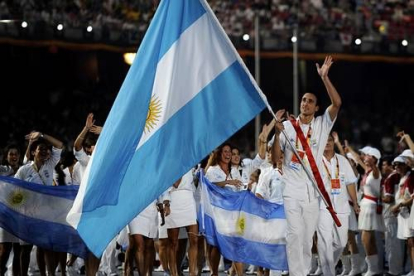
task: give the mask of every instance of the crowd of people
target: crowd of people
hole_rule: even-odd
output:
[[[261,26],[260,30],[262,38],[275,38],[282,41],[289,41],[294,27],[299,26],[301,40],[305,39],[313,41],[340,41],[345,50],[349,48],[356,38],[375,43],[401,42],[404,38],[408,41],[413,40],[414,32],[414,1],[408,0],[357,1],[323,0],[290,1],[286,0],[256,0],[236,1],[208,0],[211,7],[216,14],[227,34],[235,41],[239,41],[244,34],[254,35],[254,19],[256,14],[260,16]],[[158,0],[148,1],[120,1],[116,0],[96,1],[67,1],[63,0],[51,1],[35,1],[31,0],[13,1],[1,0],[0,5],[0,19],[14,19],[23,20],[37,27],[36,35],[42,38],[42,32],[46,32],[47,27],[55,30],[59,23],[65,28],[86,29],[87,26],[92,26],[95,32],[104,32],[106,38],[110,37],[109,32],[123,32],[127,34],[143,34],[146,30],[159,2]],[[126,39],[124,43],[137,43]]]
[[[324,111],[313,93],[307,93],[302,96],[299,117],[288,116],[283,108],[275,113],[275,117],[269,125],[265,125],[257,138],[258,151],[252,160],[242,159],[242,150],[227,142],[218,147],[208,158],[180,178],[163,194],[136,217],[110,244],[101,259],[89,254],[85,261],[86,275],[94,275],[100,270],[109,275],[118,274],[116,252],[122,248],[125,252],[124,273],[131,276],[135,266],[140,275],[150,275],[153,269],[156,247],[163,272],[173,276],[178,276],[181,272],[182,259],[188,254],[189,276],[199,275],[203,270],[217,276],[222,258],[219,246],[206,245],[197,225],[197,209],[200,199],[200,186],[196,177],[196,170],[201,167],[205,169],[206,176],[214,185],[237,192],[247,190],[264,200],[283,205],[287,221],[286,250],[289,271],[279,271],[250,267],[249,271],[257,269],[259,275],[329,275],[335,275],[339,266],[341,275],[358,275],[365,271],[365,276],[377,275],[385,272],[389,275],[414,275],[414,215],[412,202],[414,191],[414,144],[410,136],[402,131],[397,133],[401,145],[397,154],[385,155],[386,150],[368,146],[356,151],[348,141],[341,141],[338,134],[331,130],[339,118],[338,113],[342,106],[342,99],[328,75],[333,62],[331,57],[327,57],[321,66],[317,65],[317,72],[325,87],[331,103]],[[74,141],[62,155],[65,143],[48,133],[34,131],[24,136],[29,145],[25,151],[12,143],[5,148],[0,174],[31,182],[35,185],[59,186],[64,185],[80,185],[102,127],[97,124],[91,112]],[[28,274],[33,244],[28,244],[1,228],[0,235],[0,275],[5,275],[8,269],[15,276]],[[63,275],[75,266],[82,267],[82,262],[76,261],[76,256],[69,256],[65,253],[37,247],[37,264],[41,275],[55,275],[58,264]],[[230,274],[244,275],[247,265],[236,261],[231,264]],[[321,111],[322,115],[316,116],[317,111]],[[12,250],[15,256],[9,259]]]

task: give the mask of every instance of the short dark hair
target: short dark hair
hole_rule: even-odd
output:
[[[389,155],[386,155],[381,158],[381,162],[385,162],[383,161],[387,162],[388,165],[392,165],[392,163],[394,159],[393,157]]]
[[[34,156],[33,156],[32,152],[36,150],[38,146],[42,144],[44,145],[51,150],[52,149],[52,145],[46,140],[42,138],[39,138],[39,139],[33,142],[30,146],[30,156],[29,160],[34,160]]]

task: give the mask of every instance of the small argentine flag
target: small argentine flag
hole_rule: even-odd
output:
[[[78,196],[67,219],[78,231],[91,251],[97,256],[101,255],[106,246],[117,233],[151,202],[215,148],[256,116],[265,106],[264,97],[205,0],[162,0],[148,30],[108,117],[84,176]]]

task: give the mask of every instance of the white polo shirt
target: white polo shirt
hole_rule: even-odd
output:
[[[74,165],[74,167],[72,175],[73,181],[75,185],[80,185],[83,176],[90,159],[90,156],[86,154],[86,153],[83,149],[83,148],[79,151],[74,150],[74,154],[75,158],[79,161]]]
[[[24,166],[20,167],[14,177],[18,179],[30,182],[49,186],[53,186],[53,182],[54,170],[56,165],[59,161],[61,156],[62,149],[60,149],[53,147],[52,149],[52,153],[50,157],[41,167],[38,173],[34,167],[34,162],[30,162]]]
[[[255,158],[249,163],[247,165],[241,166],[237,168],[234,166],[231,167],[231,175],[236,179],[240,180],[243,184],[247,185],[250,181],[250,176],[255,170],[259,169],[262,164],[264,163],[265,159],[263,159],[257,154]]]
[[[256,189],[256,193],[260,194],[264,199],[270,202],[279,204],[283,204],[283,192],[285,185],[283,180],[283,176],[280,171],[276,168],[272,168],[264,171],[260,175],[258,184]]]
[[[290,165],[294,154],[283,133],[280,133],[280,143],[281,149],[284,153],[283,169],[285,186],[283,197],[286,198],[291,198],[299,200],[311,201],[315,199],[319,196],[301,165],[295,168]],[[306,138],[310,125],[312,130],[309,144],[312,152],[320,172],[322,172],[323,167],[322,158],[329,134],[333,126],[336,119],[332,120],[331,119],[327,108],[324,114],[313,119],[310,124],[299,124]],[[284,124],[285,131],[294,147],[296,144],[296,132],[290,121],[285,121]],[[306,156],[303,159],[305,164],[313,176],[309,163]],[[303,151],[303,148],[298,138],[298,148]]]
[[[323,180],[325,184],[325,188],[327,192],[330,196],[335,212],[339,214],[349,214],[351,211],[350,206],[348,200],[350,199],[348,194],[347,187],[349,185],[355,185],[357,179],[348,160],[343,156],[336,153],[329,161],[323,156],[324,167],[321,173]],[[339,183],[340,185],[339,189],[332,189],[331,179],[339,179]],[[321,209],[326,209],[325,203],[321,202]]]

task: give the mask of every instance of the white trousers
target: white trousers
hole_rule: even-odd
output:
[[[116,253],[117,255],[116,245],[116,241],[117,237],[115,237],[108,245],[103,254],[101,258],[100,266],[99,267],[99,271],[104,273],[104,275],[110,275],[118,272],[116,266],[117,262],[117,258]]]
[[[319,200],[315,199],[310,202],[298,200],[290,198],[284,198],[284,204],[287,223],[287,234],[286,238],[287,244],[287,253],[289,269],[289,276],[305,276],[309,273],[311,266],[311,256],[312,240],[318,220],[319,210]]]
[[[338,218],[341,223],[341,227],[337,227],[336,226],[330,213],[326,210],[321,210],[319,216],[317,228],[317,240],[318,254],[322,270],[324,276],[335,276],[335,267],[347,243],[348,238],[349,220],[349,214],[337,214]],[[337,228],[337,232],[335,229],[335,226]]]
[[[395,275],[399,275],[403,273],[404,248],[404,241],[397,238],[397,234],[398,224],[396,219],[384,219],[385,227],[385,254],[389,269],[388,273]]]

